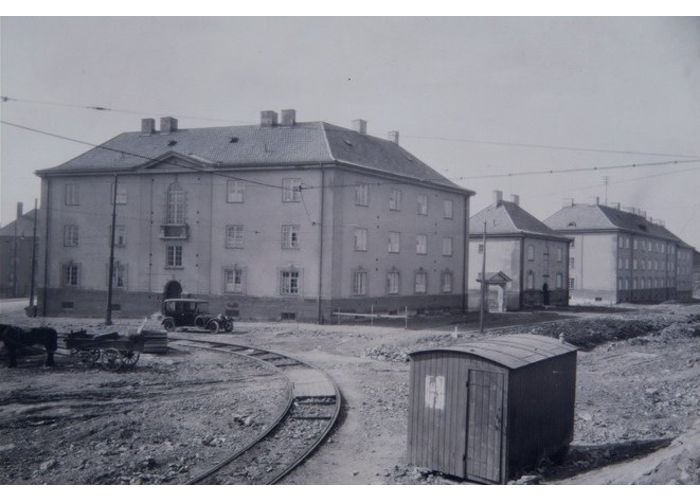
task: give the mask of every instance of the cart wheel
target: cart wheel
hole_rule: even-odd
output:
[[[234,325],[233,321],[229,321],[226,325],[225,331],[228,333],[232,332],[234,329]]]
[[[81,366],[88,368],[93,368],[98,362],[100,358],[101,352],[98,350],[74,350],[75,352],[71,352],[71,354],[76,356],[78,361]]]
[[[206,327],[208,317],[201,315],[200,315],[195,318],[194,322],[194,326],[198,328],[205,329]]]
[[[163,320],[162,325],[166,331],[171,332],[175,330],[175,324],[173,320],[169,318],[167,318]]]
[[[211,320],[207,325],[208,328],[210,332],[215,334],[219,332],[220,328],[219,322],[215,320]]]
[[[121,354],[121,358],[124,368],[130,368],[134,367],[137,363],[140,357],[140,351],[129,351]]]
[[[121,369],[123,365],[121,353],[117,349],[113,348],[107,348],[102,353],[102,367],[109,371],[117,371]]]

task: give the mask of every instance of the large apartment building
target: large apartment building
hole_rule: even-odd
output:
[[[570,292],[573,303],[659,302],[670,299],[687,300],[692,297],[692,258],[693,248],[668,230],[661,221],[648,218],[645,213],[637,209],[602,205],[598,203],[591,205],[571,202],[544,221],[560,234],[573,238],[570,259]]]
[[[470,217],[469,254],[469,276],[468,281],[470,310],[480,306],[480,281],[485,252],[486,277],[500,275],[502,283],[489,287],[490,310],[516,310],[527,307],[547,305],[568,305],[568,264],[570,238],[557,233],[520,206],[519,196],[512,194],[512,201],[504,201],[501,191],[494,191],[492,204]],[[482,244],[484,231],[486,235],[486,245]]]
[[[114,316],[138,316],[158,310],[162,299],[186,294],[209,299],[213,310],[226,310],[243,318],[328,320],[333,310],[351,311],[466,307],[468,206],[472,192],[451,182],[400,146],[398,132],[390,132],[387,140],[368,135],[365,120],[355,120],[352,130],[323,122],[297,122],[294,110],[283,110],[280,119],[275,111],[263,111],[258,125],[181,129],[174,117],[161,118],[159,131],[153,119],[143,119],[141,131],[124,133],[59,166],[37,172],[42,180],[41,216],[45,233],[40,268],[47,271],[40,279],[40,311],[45,314],[104,315],[107,296],[112,197],[116,181],[115,268],[112,276]]]

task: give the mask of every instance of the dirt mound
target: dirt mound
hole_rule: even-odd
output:
[[[409,361],[408,349],[383,344],[382,345],[366,350],[364,354],[367,357],[380,361],[407,362]]]

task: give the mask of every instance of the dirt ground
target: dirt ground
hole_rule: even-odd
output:
[[[415,349],[466,342],[488,335],[511,333],[565,334],[567,339],[583,347],[578,358],[575,434],[570,453],[562,464],[541,463],[523,482],[683,484],[699,484],[700,445],[694,446],[700,429],[700,341],[700,305],[666,304],[636,309],[544,311],[491,316],[486,334],[478,334],[475,318],[432,317],[413,322],[408,331],[392,323],[372,326],[367,324],[317,325],[289,323],[236,323],[236,332],[220,336],[298,357],[327,371],[339,384],[344,400],[339,425],[320,449],[282,482],[292,484],[452,484],[460,481],[409,466],[405,455],[408,394],[407,353]],[[129,374],[90,373],[91,377],[112,377],[112,382],[127,382],[133,408],[131,415],[95,417],[108,429],[93,440],[77,431],[84,424],[57,422],[55,427],[29,425],[30,419],[13,417],[18,427],[8,427],[13,402],[0,398],[0,482],[184,482],[195,469],[214,459],[214,450],[224,450],[236,439],[228,426],[231,411],[251,416],[262,423],[274,413],[273,392],[281,402],[284,383],[268,373],[256,373],[255,384],[223,380],[239,369],[237,360],[221,358],[227,369],[218,368],[206,354],[196,352],[161,358],[153,355],[138,376],[142,385],[134,386]],[[95,393],[110,388],[100,381],[76,388],[75,379],[84,380],[85,373],[73,368],[58,368],[59,377],[52,377],[52,371],[28,366],[14,372],[0,367],[0,394],[49,391],[65,375],[61,391]],[[91,453],[84,474],[77,469],[85,458],[73,460],[70,445],[88,450],[126,429],[134,428],[133,421],[141,422],[135,444],[106,445],[111,452],[93,466],[90,462],[103,456]],[[48,319],[57,329],[87,325],[95,329],[97,320]],[[154,397],[145,386],[167,376],[167,395]],[[50,455],[40,440],[55,435],[58,454]],[[191,386],[181,385],[195,376],[221,382]],[[227,440],[214,447],[200,444],[207,434]],[[139,451],[152,434],[168,436],[163,440]],[[120,407],[110,396],[105,401],[117,415]],[[610,474],[605,472],[626,465],[627,473]],[[182,362],[170,373],[166,368],[174,359]],[[186,472],[179,473],[181,457],[185,457]],[[117,326],[124,328],[139,322],[122,321]],[[156,462],[154,479],[147,464]],[[208,409],[215,404],[221,419]],[[8,322],[6,315],[0,315],[0,322]],[[73,393],[75,400],[88,399]]]

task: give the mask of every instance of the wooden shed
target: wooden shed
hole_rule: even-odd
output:
[[[565,451],[573,437],[576,373],[576,347],[552,338],[533,335],[507,335],[450,347],[422,350],[411,353],[408,435],[408,456],[412,464],[481,483],[505,483],[524,469],[534,465],[542,458]]]

